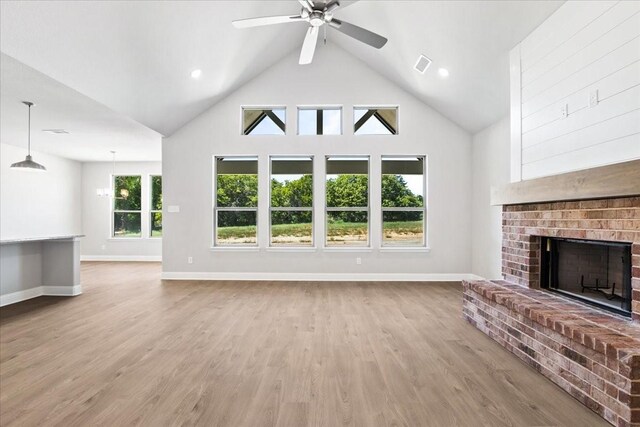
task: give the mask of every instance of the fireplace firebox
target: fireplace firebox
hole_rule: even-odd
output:
[[[541,266],[541,286],[547,289],[626,316],[631,316],[631,244],[615,242],[546,237],[542,237]]]

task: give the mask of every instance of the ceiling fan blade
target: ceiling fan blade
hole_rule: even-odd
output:
[[[306,0],[298,0],[299,2],[302,6],[304,8],[309,12],[312,12],[313,10],[313,3]]]
[[[237,28],[246,28],[269,25],[304,21],[302,17],[298,15],[293,16],[279,16],[263,17],[243,19],[232,21],[232,24]]]
[[[319,31],[319,27],[310,26],[308,30],[303,43],[299,60],[299,64],[303,65],[311,63],[313,58],[317,42]]]
[[[388,42],[387,38],[355,25],[334,18],[329,23],[330,26],[347,35],[373,47],[379,49],[383,47]]]

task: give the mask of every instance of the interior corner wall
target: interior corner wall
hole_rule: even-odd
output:
[[[82,168],[79,162],[43,153],[32,151],[33,159],[48,168],[46,173],[10,170],[10,165],[15,162],[24,160],[27,148],[1,143],[0,150],[0,238],[4,240],[11,239],[73,235],[82,233],[82,211],[78,196],[81,190]]]
[[[389,274],[398,279],[412,275],[447,274],[468,274],[471,269],[471,135],[337,46],[320,44],[312,65],[298,66],[298,52],[294,52],[163,141],[164,213],[163,263],[164,277],[193,278],[231,277],[235,274],[252,274],[259,279],[264,272],[276,277],[319,277],[323,274],[352,276]],[[268,248],[268,183],[261,177],[258,222],[260,248],[254,251],[212,250],[213,219],[212,206],[212,159],[214,155],[259,155],[260,174],[268,173],[268,155],[313,155],[315,160],[314,211],[317,250],[311,252],[295,251],[275,251]],[[381,155],[423,154],[428,157],[428,192],[427,196],[429,252],[402,251],[392,252],[380,250],[381,233],[380,190],[375,186]],[[364,154],[371,156],[372,183],[371,190],[371,250],[358,253],[323,249],[324,213],[324,177],[317,174],[324,171],[324,157],[329,155]],[[319,106],[340,104],[343,108],[343,136],[296,136],[296,106]],[[353,136],[353,109],[354,105],[368,106],[399,105],[399,134],[395,136]],[[241,136],[241,106],[286,106],[287,135],[283,136]],[[179,212],[168,213],[167,206],[179,206]],[[361,265],[356,264],[356,258],[361,258]]]
[[[82,229],[85,236],[81,241],[81,259],[86,260],[125,261],[160,261],[162,253],[162,238],[151,238],[145,235],[150,219],[146,214],[150,204],[150,175],[161,175],[162,171],[161,162],[116,162],[116,175],[142,175],[142,228],[143,236],[139,238],[111,238],[111,198],[97,196],[97,188],[111,188],[111,177],[113,173],[113,162],[87,162],[82,164]]]
[[[474,135],[472,141],[472,180],[473,184],[472,195],[472,273],[488,279],[501,279],[501,240],[501,207],[490,205],[490,191],[492,187],[510,183],[510,117],[506,117]]]

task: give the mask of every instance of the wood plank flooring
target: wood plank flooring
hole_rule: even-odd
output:
[[[603,420],[461,319],[461,289],[458,283],[332,282],[161,282],[159,263],[82,263],[83,295],[71,298],[42,297],[0,309],[0,426],[154,426],[177,425],[220,426],[450,426],[590,426],[607,425]]]

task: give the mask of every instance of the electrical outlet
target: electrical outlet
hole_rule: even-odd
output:
[[[193,262],[193,257],[189,256],[187,260],[188,264],[192,264]]]
[[[361,265],[362,263],[362,259],[359,257],[356,258],[356,263],[357,265]]]
[[[106,250],[106,245],[102,244],[104,245],[101,245],[101,250],[104,250],[102,251]]]
[[[568,115],[568,106],[567,104],[563,104],[560,109],[560,113],[563,118],[566,118]]]
[[[598,105],[599,101],[598,96],[598,91],[597,89],[590,92],[589,101],[589,107],[592,108]]]

